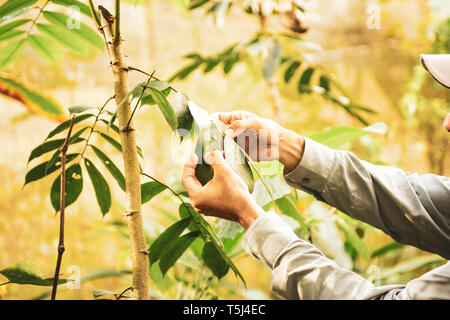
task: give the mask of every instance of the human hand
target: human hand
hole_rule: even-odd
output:
[[[292,131],[282,127],[274,121],[257,116],[249,112],[243,111],[236,111],[227,113],[217,113],[213,115],[228,126],[225,132],[227,136],[232,138],[237,137],[237,142],[247,153],[254,161],[261,161],[278,160],[285,165],[285,173],[292,171],[299,163],[302,157],[304,149],[304,138]]]
[[[194,174],[198,161],[198,157],[194,154],[190,157],[184,167],[182,182],[190,197],[192,206],[200,213],[209,216],[213,216],[237,222],[247,229],[260,214],[264,212],[256,203],[249,193],[248,188],[244,182],[228,165],[223,157],[223,153],[219,151],[216,151],[205,154],[204,159],[213,167],[214,173],[213,178],[206,184],[203,187]]]

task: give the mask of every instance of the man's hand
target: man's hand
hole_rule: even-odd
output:
[[[214,151],[205,155],[204,158],[214,169],[214,174],[213,179],[203,186],[201,184],[195,176],[195,170],[198,160],[197,155],[193,154],[185,165],[182,178],[182,182],[188,193],[193,207],[200,213],[209,216],[214,216],[240,223],[246,230],[253,223],[260,214],[264,212],[256,203],[251,196],[245,183],[227,164],[224,159],[222,152]]]
[[[229,126],[225,132],[231,138],[237,137],[237,141],[240,146],[245,149],[251,158],[256,161],[261,161],[278,160],[285,165],[285,173],[292,171],[299,163],[302,157],[304,149],[304,138],[294,132],[282,127],[275,122],[271,120],[259,117],[249,112],[243,111],[235,111],[227,113],[219,113],[213,114],[216,118]]]

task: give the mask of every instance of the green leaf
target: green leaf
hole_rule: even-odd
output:
[[[193,122],[193,118],[188,105],[189,100],[187,96],[179,92],[174,95],[173,104],[173,108],[175,112],[177,119],[178,126],[177,129],[180,130],[180,129],[184,130],[183,134],[185,134],[192,129]]]
[[[237,62],[239,62],[239,58],[238,55],[235,55],[225,59],[223,63],[224,63],[223,70],[224,74],[228,74],[232,69]]]
[[[293,61],[286,70],[284,75],[284,79],[286,83],[288,83],[295,73],[295,71],[299,68],[300,64],[300,62],[298,61]]]
[[[269,81],[276,71],[280,63],[281,57],[281,46],[279,42],[275,40],[273,45],[270,50],[267,58],[264,62],[263,69],[262,68],[264,78]]]
[[[164,117],[168,123],[172,130],[176,130],[178,126],[177,117],[172,107],[168,101],[167,100],[163,93],[156,89],[150,87],[150,94],[158,106]]]
[[[270,176],[279,174],[283,174],[283,164],[277,160],[273,160],[271,161],[262,161],[254,162],[253,165],[258,171],[262,176]]]
[[[75,164],[66,169],[66,184],[65,189],[66,193],[65,204],[66,208],[77,200],[82,191],[83,185],[83,180],[81,168],[80,164]],[[54,209],[58,212],[60,211],[60,202],[61,180],[61,176],[59,175],[52,185],[50,195],[51,202]]]
[[[106,180],[91,161],[85,158],[84,161],[89,176],[93,185],[97,200],[103,216],[110,210],[111,204],[111,196],[110,189]]]
[[[71,120],[66,120],[66,121],[57,126],[55,129],[50,132],[46,138],[46,140],[54,136],[59,133],[63,132],[64,131],[70,127]],[[78,123],[94,116],[93,114],[83,114],[85,115],[81,115],[75,118],[74,123],[74,125]]]
[[[187,227],[191,221],[191,217],[180,220],[169,227],[155,239],[149,249],[149,260],[150,264],[152,264],[159,260],[165,250],[172,246],[175,241]]]
[[[75,54],[86,58],[89,57],[89,50],[84,41],[74,32],[70,31],[64,27],[58,25],[42,24],[37,24],[37,29],[46,35],[54,39],[71,52]]]
[[[88,6],[85,4],[75,0],[51,0],[52,4],[53,3],[67,7],[76,6],[79,8],[81,13],[89,17],[93,17],[92,16],[89,6]]]
[[[227,263],[222,258],[218,252],[216,248],[212,242],[209,241],[204,244],[202,254],[203,261],[213,273],[216,277],[220,279],[228,273],[229,267]]]
[[[166,187],[159,183],[155,181],[150,181],[152,182],[147,182],[142,184],[141,187],[141,203],[143,204],[148,202],[149,201],[158,194],[165,190],[167,188]]]
[[[290,199],[285,196],[286,197],[280,198],[275,200],[275,203],[280,210],[283,214],[292,218],[298,222],[300,226],[300,230],[302,238],[303,238],[304,240],[309,233],[309,229],[304,217],[300,214],[294,204]]]
[[[338,221],[336,221],[336,223],[339,228],[343,233],[345,237],[348,244],[351,245],[366,262],[369,262],[370,257],[368,248],[366,244],[360,239],[354,230],[346,226]]]
[[[13,30],[8,31],[0,34],[0,41],[4,41],[12,39],[22,35],[26,33],[24,32],[26,31],[20,30],[13,29]]]
[[[14,12],[8,15],[1,17],[0,18],[0,24],[1,24],[14,18],[30,10],[31,8],[32,7],[28,7],[21,9]]]
[[[175,263],[192,243],[197,237],[201,234],[200,231],[193,231],[182,236],[176,239],[163,255],[162,253],[159,263],[160,268],[163,275],[167,273],[167,272]]]
[[[371,258],[375,258],[376,257],[384,254],[391,251],[396,250],[405,246],[405,245],[394,241],[376,250],[371,254]]]
[[[315,70],[316,69],[314,69],[310,67],[303,72],[298,84],[298,89],[299,93],[309,93],[311,90],[309,85],[313,74]]]
[[[383,279],[387,278],[391,276],[405,273],[410,272],[423,267],[430,264],[443,262],[445,260],[441,257],[436,255],[428,255],[424,256],[420,256],[409,259],[391,268],[382,270],[380,274],[380,278]]]
[[[98,107],[88,106],[73,106],[68,108],[70,114],[76,114],[84,112],[88,110],[97,108]]]
[[[280,198],[291,192],[291,189],[286,183],[281,175],[270,176],[264,177],[264,181],[271,193],[274,201]],[[262,207],[271,202],[272,200],[263,182],[259,178],[255,183],[254,191],[252,192],[252,196],[258,204],[258,205]]]
[[[55,139],[57,140],[53,140],[47,141],[37,147],[33,149],[28,159],[28,163],[32,160],[44,154],[57,149],[61,147],[66,139]],[[84,141],[84,139],[80,138],[71,139],[74,137],[71,137],[70,143],[73,144],[78,143],[82,141]]]
[[[169,82],[171,82],[176,79],[184,80],[182,79],[184,79],[199,67],[203,62],[203,60],[198,60],[196,61],[195,61],[191,64],[181,69],[174,74],[169,78]]]
[[[340,126],[342,127],[333,127],[325,131],[320,133],[312,134],[308,135],[309,138],[318,142],[331,148],[339,148],[344,146],[345,144],[361,137],[368,134],[368,131],[359,128]]]
[[[38,180],[50,174],[55,171],[61,167],[61,166],[57,163],[61,161],[59,156],[52,166],[48,166],[48,161],[40,164],[34,167],[28,171],[25,177],[25,181],[24,186],[30,182]],[[66,163],[69,163],[79,155],[78,153],[74,154],[68,154],[66,158]]]
[[[14,61],[14,60],[20,53],[23,49],[26,41],[25,39],[22,39],[8,44],[7,46],[3,47],[0,51],[0,70],[4,68]]]
[[[34,50],[44,59],[54,63],[59,63],[63,57],[63,52],[60,46],[52,39],[48,37],[40,35],[30,35],[28,38],[29,43]]]
[[[330,89],[330,81],[328,77],[322,75],[319,80],[319,86],[325,89],[325,91],[329,91]]]
[[[36,0],[8,0],[7,2],[0,6],[0,18],[13,14],[15,12],[30,6],[36,3],[38,1]]]
[[[232,239],[234,238],[245,229],[238,223],[236,222],[223,219],[220,219],[215,226],[216,230],[218,230],[217,235],[222,239],[230,238]]]
[[[114,178],[118,183],[120,187],[123,191],[126,191],[125,180],[124,176],[118,167],[112,162],[110,158],[99,149],[93,145],[90,145],[94,152],[97,156],[102,162]]]
[[[106,134],[102,132],[98,132],[98,134],[102,137],[108,142],[115,148],[119,151],[122,152],[122,147],[120,143],[113,138]]]
[[[101,50],[104,48],[104,43],[103,39],[99,36],[97,32],[93,30],[88,26],[80,21],[61,13],[57,12],[44,11],[43,15],[48,21],[65,29],[72,34],[72,36],[77,38],[88,43]],[[73,23],[73,28],[69,27],[69,23]]]
[[[19,19],[4,25],[0,27],[0,40],[2,37],[2,35],[9,31],[10,31],[27,23],[32,20],[28,19]]]
[[[225,159],[228,164],[238,175],[245,182],[248,187],[250,194],[254,189],[254,180],[252,172],[244,153],[238,145],[234,139],[224,136],[224,147]]]
[[[45,278],[39,269],[35,266],[33,262],[29,261],[22,261],[13,265],[2,270],[0,270],[0,274],[6,277],[10,283],[29,285],[44,286],[52,286],[54,279],[52,278]],[[62,284],[68,281],[64,279],[60,279],[57,284]]]
[[[32,113],[36,114],[58,121],[62,121],[66,119],[63,109],[59,104],[50,97],[42,94],[34,90],[15,80],[4,77],[0,77],[0,94],[3,94],[13,99],[22,104]]]

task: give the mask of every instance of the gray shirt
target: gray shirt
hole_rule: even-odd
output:
[[[288,184],[312,194],[318,199],[331,205],[351,216],[379,228],[396,240],[442,256],[447,259],[450,257],[450,178],[429,174],[425,175],[407,174],[397,168],[374,165],[359,159],[350,152],[333,150],[305,137],[305,149],[300,165],[284,177]],[[259,259],[272,269],[272,287],[274,295],[282,299],[450,299],[450,266],[449,262],[404,285],[375,286],[369,281],[355,273],[340,267],[332,260],[324,256],[314,245],[297,237],[290,227],[275,212],[267,212],[259,217],[250,227],[244,236],[243,245],[245,250]]]

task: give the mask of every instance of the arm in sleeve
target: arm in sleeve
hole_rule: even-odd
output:
[[[353,217],[370,224],[384,231],[397,241],[439,254],[446,258],[450,258],[450,178],[430,174],[426,175],[406,174],[401,170],[393,167],[377,166],[359,159],[351,152],[334,150],[305,137],[305,149],[302,159],[297,167],[291,172],[285,175],[285,179],[288,184],[314,195],[317,199],[327,203]]]
[[[355,299],[419,299],[428,298],[432,299],[439,298],[450,299],[450,267],[449,263],[426,274],[420,278],[416,279],[406,285],[389,285],[376,287],[369,281],[355,273],[342,268],[326,257],[313,245],[297,237],[290,227],[276,214],[271,211],[260,216],[250,227],[245,235],[242,243],[245,250],[260,260],[272,270],[272,287],[274,295],[281,299],[305,299],[309,300],[316,299],[344,300]]]

